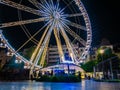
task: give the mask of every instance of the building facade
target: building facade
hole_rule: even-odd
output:
[[[46,59],[47,63],[47,66],[56,65],[63,62],[60,61],[60,57],[58,51],[58,47],[57,46],[53,46],[51,45],[48,50],[47,53]],[[84,47],[78,47],[80,46],[76,44],[72,46],[74,46],[73,50],[74,49],[75,54],[77,57],[78,59],[82,53],[84,49]],[[68,58],[69,57],[68,54],[69,56],[67,46],[65,45],[61,46],[63,47],[63,52],[65,56],[66,54]],[[87,58],[87,60],[89,56],[88,54]]]
[[[6,48],[1,48],[0,46],[0,68],[4,68],[2,67],[10,60],[11,56],[9,56],[8,57]]]

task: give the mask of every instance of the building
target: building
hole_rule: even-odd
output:
[[[1,48],[0,46],[0,68],[1,68],[10,60],[11,56],[8,56],[7,53],[7,49],[5,48]]]
[[[99,48],[95,47],[91,47],[90,49],[90,53],[89,56],[90,54],[89,58],[90,56],[89,60],[96,60],[97,56],[97,49]]]
[[[8,50],[7,46],[6,48],[5,40],[1,38],[0,39],[0,68],[2,68],[6,63],[7,62],[9,61],[12,56],[12,53],[8,52],[11,50]]]
[[[48,49],[46,58],[47,64],[47,66],[56,65],[60,63],[61,63],[60,60],[60,58],[58,52],[58,47],[57,46],[53,46],[51,45]],[[77,56],[78,57],[81,55],[84,49],[84,47],[79,47],[79,45],[75,44],[74,47],[75,53]],[[65,55],[69,55],[68,54],[68,50],[66,45],[61,46],[63,47],[63,51]],[[70,56],[68,56],[68,57],[69,57]]]
[[[62,63],[60,61],[60,57],[58,51],[58,47],[55,45],[50,45],[48,48],[46,56],[45,63],[46,63],[45,66],[49,66],[56,65]],[[80,46],[76,44],[72,45],[74,46],[73,51],[74,49],[75,54],[77,57],[78,58],[79,58],[84,50],[84,47],[78,47]],[[63,52],[65,56],[66,61],[67,60],[70,59],[67,47],[66,45],[62,45]],[[33,46],[33,47],[25,49],[23,52],[23,54],[26,58],[26,54],[31,53],[31,49],[34,47],[35,50],[35,46]],[[85,62],[89,60],[90,59],[89,54],[88,52],[88,54],[85,60],[84,59]],[[33,49],[32,51],[34,51]]]

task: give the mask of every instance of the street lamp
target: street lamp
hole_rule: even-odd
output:
[[[15,60],[15,63],[18,64],[22,63],[22,61],[20,60]]]
[[[20,60],[15,60],[15,63],[18,69],[20,69],[24,67],[22,64],[22,61]]]
[[[103,63],[103,59],[104,49],[100,49],[99,53],[101,54],[102,64],[102,68],[103,76],[104,78],[104,74],[103,67],[104,67]]]
[[[105,52],[104,51],[103,49],[99,49],[101,50],[99,51],[101,55]]]

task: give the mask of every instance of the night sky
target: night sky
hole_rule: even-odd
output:
[[[101,41],[104,38],[108,39],[112,45],[113,44],[120,43],[120,31],[119,27],[120,23],[120,8],[118,4],[120,3],[116,0],[81,0],[83,1],[86,8],[88,12],[89,16],[91,20],[93,35],[93,44],[91,45],[98,45]]]
[[[91,24],[92,25],[93,39],[92,46],[96,46],[100,44],[101,40],[104,38],[108,39],[112,45],[113,44],[120,43],[120,31],[119,27],[120,23],[119,24],[120,20],[120,15],[119,13],[120,9],[118,4],[119,4],[117,0],[112,1],[108,0],[82,0],[82,3],[83,1],[85,7],[87,10],[88,14],[90,18]],[[13,14],[8,17],[10,18],[7,18],[8,21],[12,21],[10,17],[14,17],[13,16],[17,14],[17,12],[11,13],[9,9],[7,8],[9,7],[7,7],[3,5],[3,6],[0,3],[0,10],[4,7],[10,14]],[[1,18],[4,23],[4,20],[2,18],[3,13],[2,15],[1,13],[0,18],[0,20]],[[19,27],[15,27],[18,29],[19,29]],[[9,29],[13,29],[11,28],[6,28]],[[15,19],[17,18],[13,18]],[[14,21],[16,20],[12,20]],[[16,30],[15,32],[17,32]]]

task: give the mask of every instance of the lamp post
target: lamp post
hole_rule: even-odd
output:
[[[17,64],[21,64],[23,62],[20,60],[15,60],[16,65]]]
[[[104,68],[103,59],[104,50],[102,48],[99,52],[101,55],[102,63],[102,67],[103,77],[104,79],[104,73],[103,66]]]
[[[111,77],[113,80],[113,75],[112,64],[112,60],[110,58],[110,67]]]
[[[15,60],[15,63],[19,69],[23,67],[21,67],[22,61],[21,60]]]
[[[104,52],[104,50],[102,48],[99,52],[101,53],[99,54],[103,54]]]

